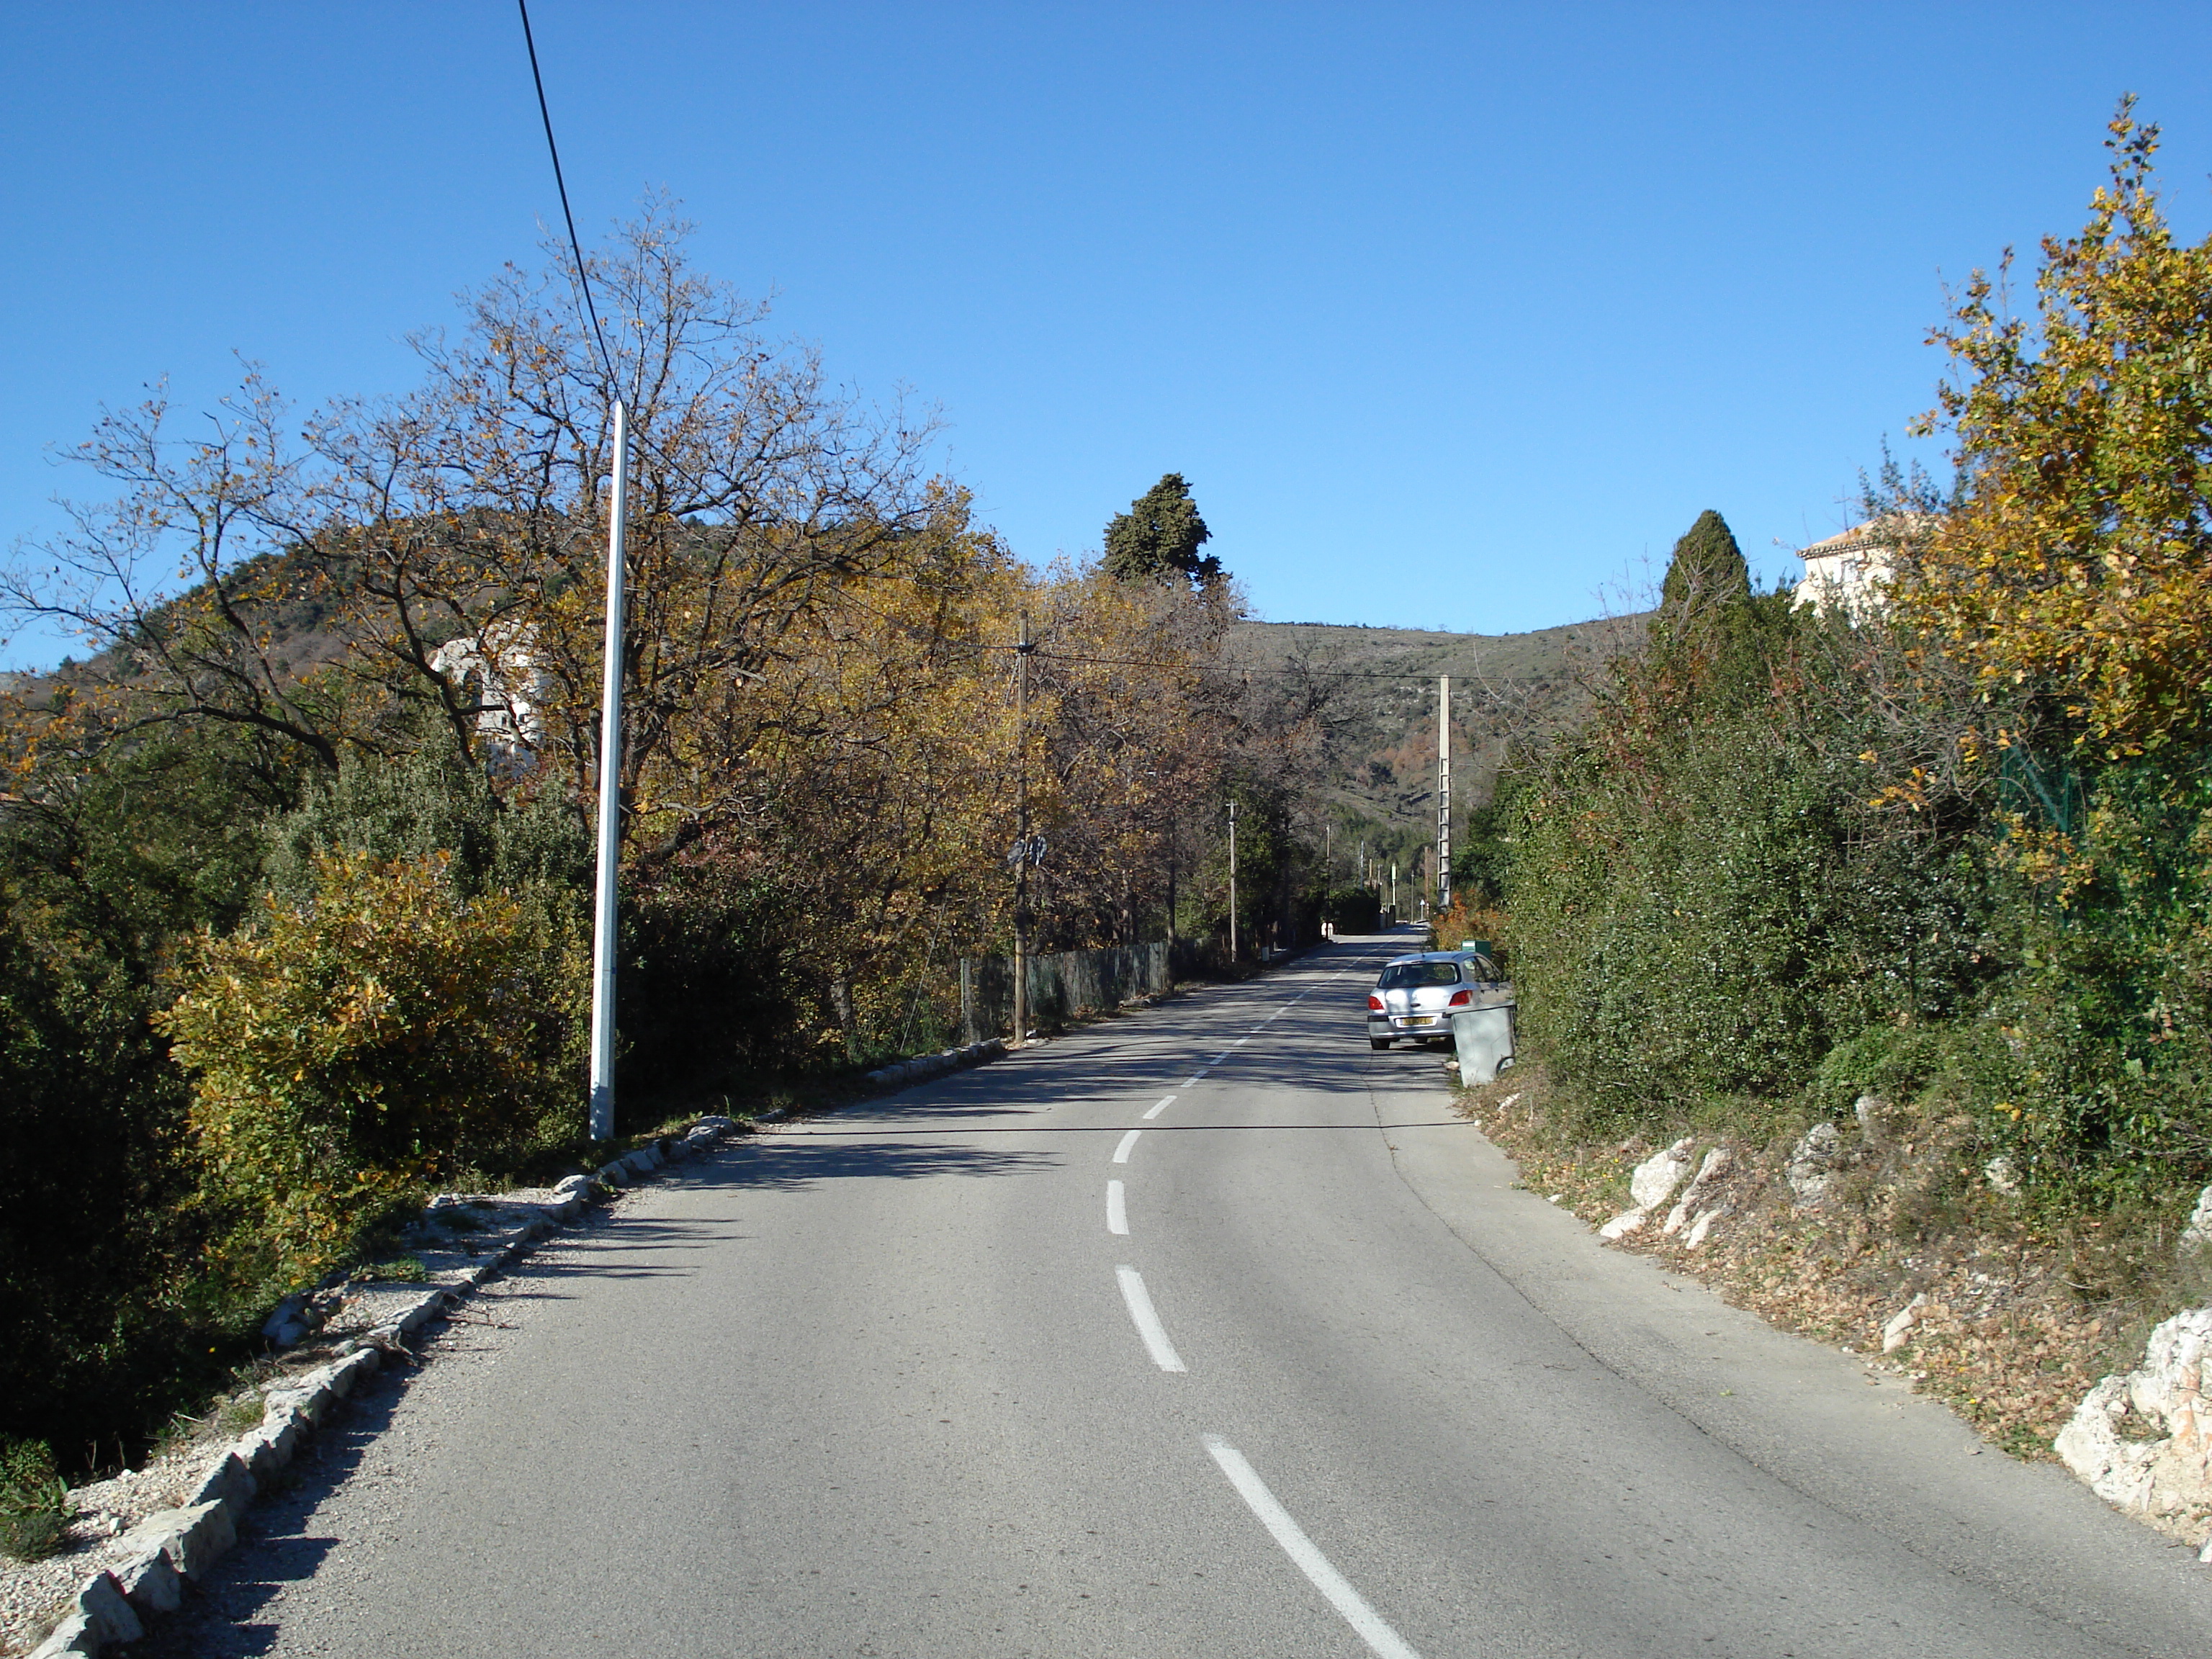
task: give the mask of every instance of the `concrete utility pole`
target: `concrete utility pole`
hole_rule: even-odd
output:
[[[1026,712],[1030,657],[1034,648],[1030,638],[1028,617],[1025,611],[1020,614],[1017,661],[1018,833],[1014,851],[1015,885],[1013,960],[1013,1035],[1016,1044],[1025,1042],[1029,1025],[1027,969],[1028,870],[1030,861],[1026,763]]]
[[[625,529],[627,484],[627,413],[618,399],[613,405],[613,453],[605,606],[598,829],[598,859],[593,951],[593,994],[590,1073],[590,1133],[596,1141],[611,1139],[615,1130],[614,1066],[617,945],[617,900],[620,830],[620,781],[623,683],[624,665]]]
[[[1239,957],[1237,880],[1237,801],[1232,798],[1228,805],[1230,846],[1229,880],[1229,913],[1231,955],[1232,965]]]
[[[1449,700],[1449,676],[1439,676],[1438,689],[1439,740],[1437,797],[1437,864],[1436,883],[1436,906],[1439,914],[1450,904],[1450,823],[1451,813]]]

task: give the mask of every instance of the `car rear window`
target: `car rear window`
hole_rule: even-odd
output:
[[[1393,964],[1384,969],[1377,982],[1379,989],[1397,989],[1459,983],[1461,979],[1459,964],[1448,961],[1429,961]]]

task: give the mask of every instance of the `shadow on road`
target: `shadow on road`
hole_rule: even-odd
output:
[[[923,1179],[946,1176],[990,1176],[1011,1175],[1056,1164],[1060,1160],[1047,1153],[880,1139],[856,1130],[773,1136],[734,1146],[718,1157],[690,1164],[677,1185],[793,1189],[842,1179]],[[1008,1129],[971,1129],[970,1133],[1006,1133]]]
[[[1147,1134],[1237,1133],[1356,1130],[1374,1133],[1379,1126],[1372,1117],[1358,1121],[1339,1123],[1240,1123],[1237,1124],[1150,1122],[1137,1124],[1117,1123],[1093,1126],[1055,1125],[936,1128],[918,1125],[905,1126],[905,1133],[949,1136],[979,1135],[1060,1134],[1118,1137],[1133,1127]],[[807,1131],[810,1139],[866,1139],[877,1132],[862,1128],[825,1128]],[[1427,1121],[1392,1121],[1390,1128],[1466,1127],[1467,1119],[1449,1118]]]

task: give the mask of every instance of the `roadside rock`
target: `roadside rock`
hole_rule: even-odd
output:
[[[1854,1103],[1854,1114],[1859,1125],[1863,1142],[1869,1150],[1881,1150],[1888,1139],[1883,1115],[1889,1110],[1889,1102],[1871,1094],[1862,1094]]]
[[[1915,1295],[1905,1308],[1885,1322],[1882,1328],[1882,1352],[1887,1355],[1911,1340],[1911,1331],[1918,1322],[1920,1310],[1927,1304],[1929,1299],[1924,1292]]]
[[[1694,1150],[1694,1139],[1686,1137],[1638,1164],[1631,1175],[1631,1194],[1634,1207],[1613,1218],[1598,1230],[1601,1238],[1616,1240],[1639,1229],[1654,1209],[1666,1201],[1687,1172]]]
[[[2021,1182],[2017,1167],[2009,1157],[2000,1153],[1988,1161],[1984,1168],[1984,1177],[1991,1188],[2005,1195],[2016,1195],[2021,1189]],[[2208,1189],[2208,1195],[2212,1195],[2212,1189]],[[2200,1200],[2200,1211],[2203,1203]]]
[[[2185,1254],[2196,1250],[2212,1242],[2212,1186],[2209,1186],[2201,1192],[2197,1201],[2180,1236],[2177,1250]]]
[[[1614,1217],[1599,1228],[1599,1235],[1602,1239],[1616,1240],[1640,1228],[1649,1215],[1649,1211],[1641,1207],[1631,1209]]]
[[[2185,1310],[2153,1329],[2142,1366],[2123,1376],[2107,1376],[2091,1389],[2054,1443],[2054,1449],[2070,1469],[2109,1503],[2168,1534],[2202,1546],[2212,1534],[2212,1410],[2203,1395],[2206,1358],[2212,1351],[2212,1307]]]
[[[1834,1125],[1824,1122],[1814,1125],[1798,1142],[1786,1168],[1786,1176],[1796,1202],[1802,1206],[1814,1206],[1826,1200],[1834,1191],[1833,1169],[1839,1158],[1842,1139]]]
[[[1694,1151],[1694,1139],[1686,1137],[1638,1165],[1631,1176],[1631,1195],[1637,1209],[1648,1211],[1665,1202],[1688,1172]]]
[[[323,1323],[319,1312],[311,1306],[307,1291],[284,1297],[262,1327],[264,1334],[278,1346],[288,1346],[302,1340]]]
[[[1707,1201],[1732,1170],[1733,1156],[1726,1147],[1717,1147],[1708,1152],[1696,1173],[1669,1213],[1662,1229],[1663,1235],[1673,1237],[1709,1208]],[[1721,1211],[1713,1209],[1710,1212],[1716,1219]]]

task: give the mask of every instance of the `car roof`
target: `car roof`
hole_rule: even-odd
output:
[[[1413,953],[1392,958],[1384,963],[1385,968],[1402,963],[1426,961],[1447,961],[1462,963],[1472,958],[1487,958],[1487,953],[1468,949],[1445,951],[1436,951]]]

